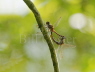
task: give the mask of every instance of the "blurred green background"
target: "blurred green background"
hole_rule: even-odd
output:
[[[53,68],[50,54],[49,49],[42,35],[42,34],[36,32],[40,32],[40,31],[37,26],[37,23],[33,14],[29,9],[25,3],[24,4],[23,0],[4,0],[0,1],[0,72],[53,72]],[[77,47],[73,48],[70,48],[70,45],[68,48],[63,46],[62,47],[57,54],[59,63],[60,71],[61,72],[95,72],[95,28],[95,0],[33,0],[33,2],[39,11],[43,20],[44,24],[47,21],[49,21],[54,25],[59,18],[62,17],[61,21],[60,22],[55,29],[58,33],[65,36],[66,38],[65,43],[67,44],[74,45]],[[56,49],[58,46],[54,44]],[[61,54],[60,52],[61,49]]]

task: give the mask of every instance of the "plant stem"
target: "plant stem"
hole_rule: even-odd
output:
[[[43,35],[45,40],[46,40],[47,44],[48,44],[51,55],[52,60],[54,69],[54,72],[59,72],[59,70],[57,58],[54,47],[50,39],[50,37],[49,37],[47,32],[44,26],[44,24],[40,15],[40,14],[33,3],[29,0],[23,0],[33,13],[35,17],[39,27]]]

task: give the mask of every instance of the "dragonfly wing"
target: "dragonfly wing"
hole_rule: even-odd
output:
[[[61,48],[75,48],[76,46],[75,45],[67,44],[63,44]]]
[[[62,18],[61,16],[54,24],[54,27],[57,27],[59,24]]]
[[[58,48],[58,56],[60,60],[63,58],[64,58],[63,51],[64,53],[64,48],[75,48],[77,46],[68,44],[64,44],[59,47],[61,48]]]
[[[59,45],[56,51],[57,55],[60,60],[63,58],[62,51],[59,49],[61,49],[61,45],[60,47]]]

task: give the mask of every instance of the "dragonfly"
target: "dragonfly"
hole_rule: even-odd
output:
[[[75,46],[73,45],[65,44],[64,41],[66,38],[65,36],[61,35],[57,32],[55,31],[54,26],[49,23],[51,22],[46,22],[47,27],[51,33],[50,38],[51,36],[52,41],[56,44],[59,45],[57,52],[58,50],[62,50],[64,48],[62,47],[69,48],[72,47],[70,48],[75,48]],[[57,39],[56,41],[53,35],[53,33],[54,33],[59,36],[59,42]],[[59,22],[60,21],[56,22],[59,23]],[[59,53],[61,54],[62,52]],[[60,55],[60,56],[61,56],[61,55]]]
[[[51,36],[52,41],[58,45],[63,45],[64,43],[64,41],[62,40],[66,39],[66,37],[62,35],[61,35],[55,31],[53,25],[50,24],[50,22],[46,22],[46,24],[51,33],[50,38]],[[58,35],[59,37],[59,42],[55,40],[52,33],[54,33]]]

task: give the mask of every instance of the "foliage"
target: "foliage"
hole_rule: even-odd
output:
[[[94,63],[95,57],[95,51],[94,53],[95,47],[95,28],[94,30],[95,24],[95,12],[94,14],[95,8],[95,1],[93,0],[35,0],[34,3],[39,11],[42,17],[44,22],[49,21],[53,24],[57,21],[59,17],[62,17],[62,19],[60,23],[55,29],[58,33],[65,36],[66,38],[65,43],[69,44],[73,44],[77,46],[74,48],[64,48],[62,54],[63,52],[63,57],[61,60],[59,59],[60,64],[61,72],[67,72],[65,71],[72,72],[94,72],[95,70],[95,61]],[[51,63],[49,51],[45,42],[42,35],[38,35],[36,34],[39,29],[38,29],[36,21],[32,13],[30,11],[30,13],[24,16],[12,15],[0,15],[0,72],[14,72],[12,71],[21,72],[44,72],[53,72],[52,64]],[[69,21],[71,16],[78,13],[79,13],[83,14],[86,18],[86,25],[82,28],[80,29],[76,29],[71,26]]]

